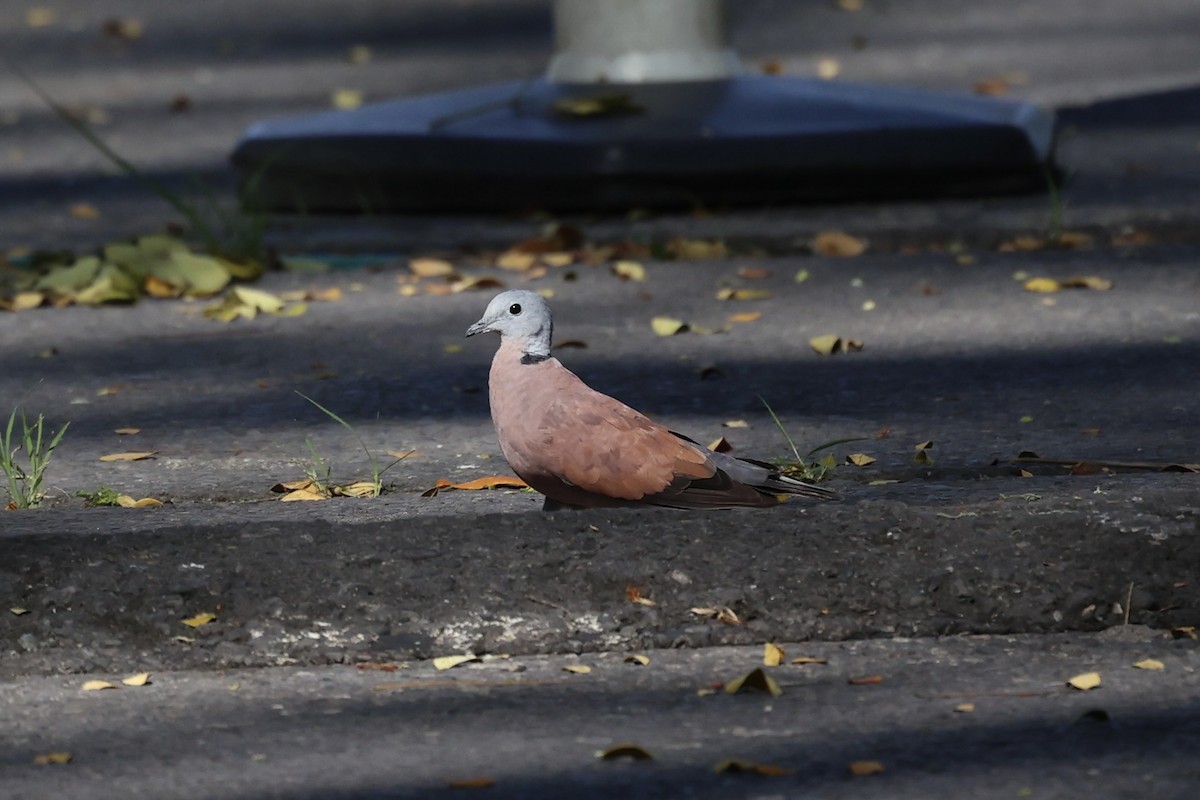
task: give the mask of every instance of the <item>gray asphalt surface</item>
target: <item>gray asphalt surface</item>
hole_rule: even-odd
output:
[[[997,252],[1014,235],[1046,232],[1050,207],[1045,196],[573,220],[593,242],[721,236],[733,255],[717,262],[649,263],[645,283],[621,283],[602,266],[553,271],[531,287],[553,289],[557,338],[587,343],[557,354],[588,381],[703,442],[726,435],[738,454],[781,459],[789,450],[757,396],[768,399],[802,447],[860,436],[834,453],[868,452],[877,462],[835,470],[839,502],[707,515],[644,511],[541,515],[537,496],[515,491],[421,493],[439,480],[505,473],[487,416],[485,378],[494,343],[461,340],[491,295],[401,297],[396,288],[410,254],[445,254],[468,273],[520,283],[477,257],[538,232],[541,218],[281,219],[270,238],[282,251],[365,249],[389,254],[376,269],[265,277],[267,291],[342,288],[341,300],[311,303],[304,316],[220,325],[183,301],[0,314],[0,410],[18,403],[71,427],[50,468],[47,506],[0,517],[0,797],[393,797],[449,793],[446,782],[481,774],[497,780],[487,796],[771,796],[1195,797],[1196,642],[1182,628],[1200,624],[1197,474],[1128,470],[1072,475],[1064,465],[1011,462],[1022,450],[1061,460],[1200,462],[1200,280],[1195,273],[1200,162],[1194,3],[1027,2],[967,10],[952,2],[867,3],[864,12],[765,0],[736,4],[735,40],[750,62],[778,58],[790,74],[813,74],[818,57],[837,57],[844,77],[962,91],[989,77],[1008,76],[1011,96],[1060,106],[1065,225],[1093,237],[1086,249]],[[57,24],[31,30],[18,13],[0,16],[9,54],[67,106],[104,109],[99,133],[153,174],[180,188],[202,173],[228,198],[226,156],[244,125],[263,116],[324,108],[334,88],[362,88],[370,99],[537,74],[550,51],[546,3],[111,4],[57,3]],[[162,227],[172,213],[105,165],[7,73],[0,77],[0,241],[6,246],[86,248]],[[301,391],[345,417],[373,453],[421,451],[392,469],[383,498],[280,505],[270,485],[303,476],[309,437],[340,479],[364,478],[370,467],[356,440],[296,394]],[[782,667],[783,697],[696,697],[695,690],[752,668],[765,640],[800,641],[788,653],[829,656],[829,667]],[[748,309],[763,316],[720,335],[655,337],[648,321],[661,313],[711,328]],[[103,487],[170,501],[160,510],[86,509],[74,494]],[[811,255],[811,236],[835,227],[870,239],[868,254],[846,260]],[[1039,295],[1021,289],[1025,276],[1111,279],[1114,288]],[[736,755],[797,770],[790,777],[712,776],[712,762]],[[656,754],[653,764],[596,763],[591,751],[630,738]],[[425,658],[467,650],[521,657],[435,674]],[[155,671],[150,687],[81,693],[87,676]],[[821,358],[806,343],[827,332],[866,343],[861,352]],[[142,18],[145,36],[123,44],[99,33],[105,18]],[[769,300],[731,304],[714,299],[725,285],[770,289]],[[1067,677],[1096,667],[1106,683],[1088,694],[1062,688]],[[845,765],[858,758],[882,760],[884,775],[849,779]],[[743,624],[728,625],[690,610],[728,605]],[[153,450],[154,460],[103,464],[101,454]],[[352,44],[374,48],[369,67],[344,62]],[[86,200],[102,212],[95,221],[71,217],[69,205]],[[627,650],[653,650],[650,669],[621,663]],[[32,765],[36,754],[71,751],[67,765]],[[881,686],[848,686],[847,676],[884,674]],[[914,446],[933,440],[932,465],[914,462]],[[406,665],[389,675],[354,667],[381,661]],[[181,620],[204,610],[219,618],[194,630]],[[1162,672],[1129,667],[1147,655],[1164,661]],[[560,672],[576,660],[596,667],[588,676]],[[745,266],[765,268],[765,280],[738,278]],[[192,100],[189,112],[167,110],[177,94]],[[631,583],[656,605],[629,602]],[[1078,717],[1101,707],[1110,721]]]

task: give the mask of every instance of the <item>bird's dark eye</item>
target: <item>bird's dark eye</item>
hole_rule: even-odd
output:
[[[522,312],[522,308],[520,304],[515,303],[510,306],[509,311],[510,315],[520,315]]]

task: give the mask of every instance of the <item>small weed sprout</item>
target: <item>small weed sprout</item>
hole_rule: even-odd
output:
[[[380,463],[365,443],[355,428],[337,414],[301,392],[297,392],[300,396],[350,432],[354,437],[367,458],[372,470],[370,482],[372,489],[368,496],[377,497],[383,492],[382,476],[405,457],[402,456],[381,468]],[[324,469],[324,479],[327,483],[329,476],[329,466],[318,454],[311,441],[306,439],[310,452],[311,461],[306,473],[323,492],[328,488],[315,474],[320,469]]]
[[[43,498],[41,487],[54,450],[60,443],[68,427],[68,423],[47,439],[44,416],[40,413],[32,425],[19,405],[10,414],[0,442],[0,471],[4,475],[10,508],[29,508],[37,506]]]
[[[792,452],[794,460],[782,460],[775,462],[781,469],[785,476],[812,483],[816,483],[826,479],[839,464],[831,452],[819,460],[811,460],[820,452],[842,444],[864,440],[868,437],[851,437],[830,441],[817,446],[808,452],[806,457],[802,457],[794,441],[772,408],[766,400],[760,396],[761,401],[784,438]]]

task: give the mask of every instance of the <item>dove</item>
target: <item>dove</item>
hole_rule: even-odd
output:
[[[549,306],[542,296],[529,290],[509,290],[494,296],[480,320],[467,328],[466,337],[496,332],[501,338],[489,372],[489,398],[491,414],[501,450],[514,472],[545,498],[544,510],[650,505],[686,509],[779,506],[782,494],[827,499],[837,496],[833,491],[783,476],[773,465],[710,451],[698,443],[659,424],[619,400],[592,389],[551,354],[553,323]]]

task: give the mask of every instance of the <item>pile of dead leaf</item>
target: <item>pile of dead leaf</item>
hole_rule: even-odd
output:
[[[57,253],[37,253],[12,259],[29,268],[4,270],[0,297],[0,310],[26,310],[43,306],[96,305],[112,303],[133,303],[143,297],[168,298],[213,296],[223,291],[233,280],[254,280],[264,272],[264,265],[258,262],[238,261],[194,251],[183,241],[165,233],[141,237],[131,242],[115,242],[104,246],[99,253],[81,256]]]

